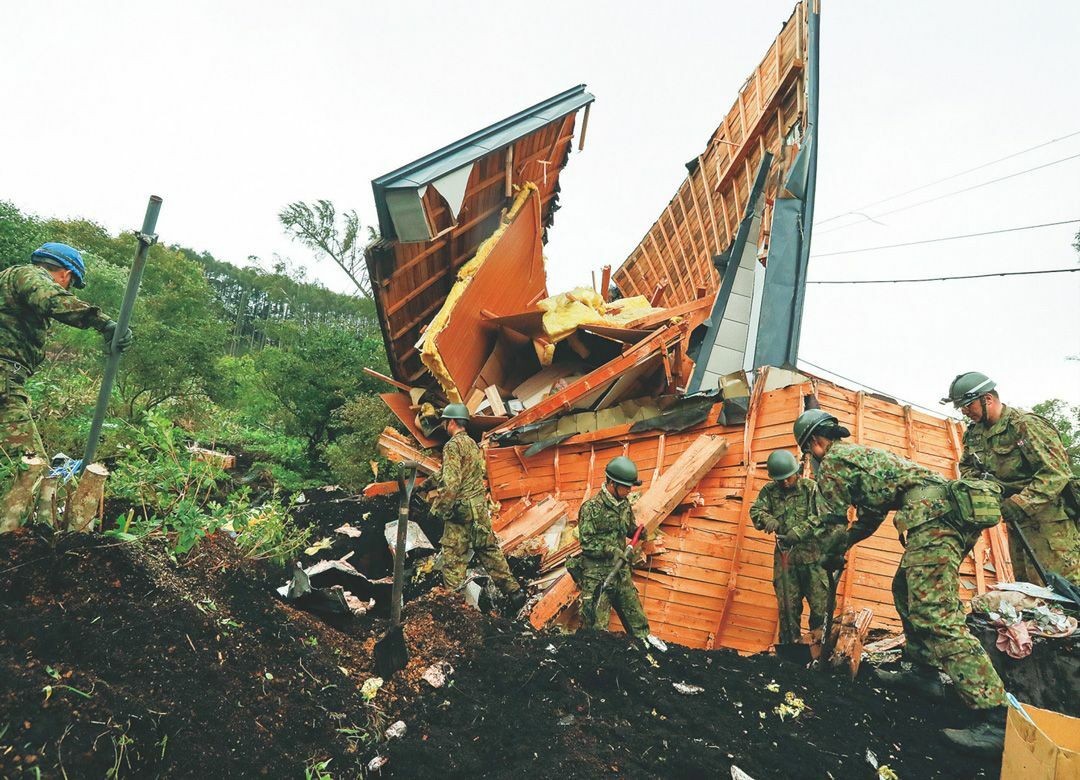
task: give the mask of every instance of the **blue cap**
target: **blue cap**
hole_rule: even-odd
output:
[[[41,259],[71,271],[73,275],[73,285],[77,288],[84,288],[86,269],[81,253],[71,246],[56,242],[49,242],[44,244],[32,253],[32,259]]]

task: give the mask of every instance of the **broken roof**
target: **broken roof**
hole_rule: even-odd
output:
[[[511,203],[517,191],[530,182],[537,187],[540,206],[540,229],[546,231],[557,208],[559,175],[570,154],[577,110],[586,107],[586,120],[593,97],[580,85],[556,95],[372,182],[382,238],[367,248],[366,261],[392,372],[399,381],[416,383],[425,375],[417,344],[423,329],[442,307],[460,269],[500,224],[500,215]]]

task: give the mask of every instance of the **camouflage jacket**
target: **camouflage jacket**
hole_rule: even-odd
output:
[[[979,423],[968,425],[964,435],[964,453],[960,463],[962,476],[994,479],[1002,485],[1006,497],[1013,496],[1028,517],[1043,520],[1060,520],[1066,517],[1062,492],[1071,479],[1070,465],[1059,435],[1049,422],[1037,415],[1012,407],[1004,406],[1000,419],[989,427]]]
[[[463,430],[450,438],[443,447],[443,457],[441,470],[435,477],[439,486],[439,494],[432,506],[432,513],[437,516],[448,517],[453,514],[456,506],[473,502],[483,503],[485,496],[485,464],[482,452],[476,442]]]
[[[579,540],[582,552],[586,559],[599,560],[609,560],[624,550],[627,544],[627,536],[632,533],[637,524],[629,500],[619,500],[610,493],[605,485],[596,495],[583,502],[579,510],[578,525]]]
[[[0,359],[19,363],[32,373],[44,359],[46,337],[52,319],[79,328],[91,328],[102,330],[109,321],[98,308],[83,301],[54,282],[46,270],[38,266],[24,264],[11,267],[0,272]]]
[[[795,486],[789,490],[773,480],[762,487],[749,513],[752,522],[759,531],[768,519],[775,519],[779,525],[777,535],[792,535],[797,537],[793,550],[795,562],[816,562],[821,555],[819,542],[825,528],[818,513],[817,502],[818,493],[816,483],[812,479],[800,478]]]
[[[919,465],[884,450],[836,441],[821,461],[817,476],[819,495],[818,506],[822,517],[846,515],[848,506],[854,506],[860,516],[852,530],[861,537],[869,536],[889,511],[896,510],[895,523],[899,531],[906,533],[933,520],[948,515],[951,509],[945,478]]]

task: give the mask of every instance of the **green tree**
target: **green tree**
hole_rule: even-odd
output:
[[[1070,461],[1074,476],[1080,478],[1080,405],[1070,405],[1060,399],[1051,399],[1035,405],[1031,410],[1051,421],[1060,434]]]
[[[41,223],[35,218],[24,214],[10,202],[0,201],[0,270],[17,263],[25,261],[33,250],[47,240]]]
[[[334,204],[327,200],[318,200],[313,204],[295,202],[288,205],[278,214],[279,220],[288,235],[313,251],[324,254],[333,260],[348,276],[363,297],[372,298],[372,291],[363,254],[363,247],[359,242],[361,228],[359,219],[354,209],[341,213],[341,227],[338,226],[338,217]],[[376,233],[369,227],[369,237],[374,238]]]
[[[274,347],[264,349],[255,358],[264,388],[280,403],[287,432],[303,437],[307,440],[309,456],[315,461],[322,443],[332,440],[336,432],[333,413],[349,399],[361,393],[369,394],[377,389],[375,382],[362,371],[364,366],[382,366],[385,361],[381,340],[371,334],[360,337],[333,327],[315,326],[302,330],[295,339],[295,346],[289,349]]]

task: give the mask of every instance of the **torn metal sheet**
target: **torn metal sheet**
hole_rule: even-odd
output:
[[[415,521],[408,521],[406,532],[406,545],[405,550],[406,556],[417,550],[426,551],[434,551],[434,547],[420,527]],[[397,520],[385,524],[384,535],[392,554],[396,546]]]

